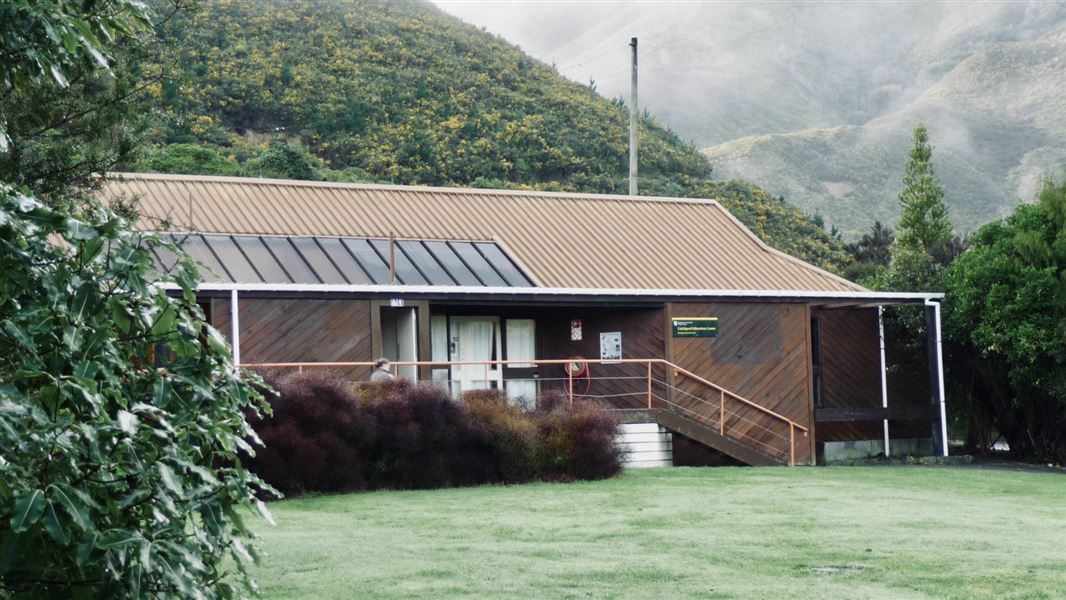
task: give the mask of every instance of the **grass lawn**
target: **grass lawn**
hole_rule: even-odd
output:
[[[840,467],[836,468],[673,468],[633,471],[608,481],[344,495],[281,501],[271,507],[279,526],[259,525],[266,557],[255,573],[266,598],[446,597],[777,598],[1066,598],[1066,475],[956,467]]]

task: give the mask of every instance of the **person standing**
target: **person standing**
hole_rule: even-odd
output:
[[[370,381],[374,383],[388,381],[392,381],[396,378],[391,371],[391,362],[386,358],[382,357],[375,361],[374,369],[370,377]]]

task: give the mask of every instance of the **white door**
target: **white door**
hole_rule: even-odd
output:
[[[523,374],[517,378],[509,374],[506,384],[507,400],[513,404],[519,404],[528,411],[536,406],[537,386],[537,381],[532,378],[532,371],[535,366],[532,362],[521,362],[535,360],[535,319],[507,319],[505,323],[506,327],[506,360],[516,362],[508,365],[508,369]]]
[[[498,317],[450,317],[451,353],[451,361],[498,361],[501,344],[500,321]],[[461,365],[452,365],[453,394],[458,395],[467,390],[486,389],[500,389],[502,385],[502,367],[484,362],[479,364]]]
[[[402,362],[416,362],[418,358],[417,313],[416,308],[407,308],[405,309],[398,309],[396,321],[397,359]],[[413,381],[417,380],[418,370],[415,365],[397,367],[397,376]]]
[[[380,314],[381,348],[382,356],[394,362],[411,362],[418,361],[417,308],[404,308],[382,307]],[[418,369],[414,366],[400,366],[395,369],[396,376],[414,381],[417,379]]]

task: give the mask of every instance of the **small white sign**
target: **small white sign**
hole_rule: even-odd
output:
[[[571,320],[571,341],[581,341],[583,338],[582,320]]]
[[[405,306],[405,300],[402,298],[394,298],[390,300],[390,306],[397,308]]]
[[[604,332],[600,334],[600,359],[606,361],[622,360],[622,345],[621,332]]]

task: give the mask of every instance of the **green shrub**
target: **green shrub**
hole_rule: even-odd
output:
[[[242,466],[241,450],[252,451],[245,439],[256,439],[244,418],[244,410],[259,411],[262,397],[251,386],[256,377],[238,378],[225,339],[206,324],[193,292],[199,275],[186,258],[172,276],[179,289],[173,296],[151,281],[153,238],[131,231],[122,219],[94,207],[79,215],[64,214],[4,186],[0,190],[0,491],[0,596],[61,597],[232,597],[242,594],[234,570],[251,590],[245,564],[255,555],[242,514],[253,503],[267,519],[266,507],[255,498],[270,491]],[[153,368],[159,347],[169,356],[163,368]]]
[[[532,416],[524,412],[518,407],[508,404],[505,396],[501,392],[493,390],[479,390],[463,393],[463,400],[474,421],[478,423],[488,431],[502,481],[509,483],[527,482],[536,478],[539,472],[538,457],[538,428]]]

